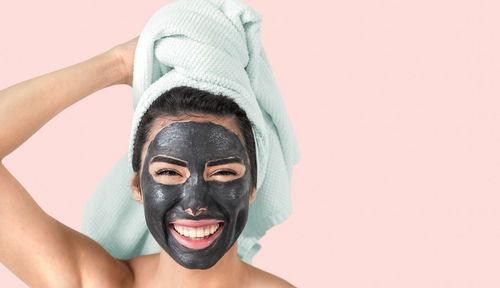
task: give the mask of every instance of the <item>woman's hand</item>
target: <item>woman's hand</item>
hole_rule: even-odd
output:
[[[120,83],[125,84],[132,86],[133,76],[133,70],[134,56],[138,39],[140,37],[136,37],[128,41],[118,45],[112,48],[113,53],[118,57],[122,67],[123,80]]]

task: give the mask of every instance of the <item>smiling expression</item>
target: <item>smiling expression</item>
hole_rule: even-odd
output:
[[[251,187],[251,175],[247,153],[238,136],[223,126],[210,122],[174,122],[160,130],[148,146],[144,160],[144,167],[140,175],[140,184],[143,195],[146,223],[152,235],[163,249],[179,264],[190,269],[207,269],[216,264],[233,245],[243,230],[247,219]]]

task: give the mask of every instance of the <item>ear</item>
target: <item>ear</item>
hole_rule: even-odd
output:
[[[250,204],[255,200],[256,196],[256,187],[253,187],[252,191],[251,192],[249,204],[250,202]]]
[[[138,185],[138,179],[137,172],[134,172],[132,178],[131,184],[132,188],[133,197],[138,203],[143,204],[142,194]]]

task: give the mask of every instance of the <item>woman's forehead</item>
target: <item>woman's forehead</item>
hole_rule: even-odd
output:
[[[218,117],[211,115],[185,115],[181,116],[162,116],[155,119],[149,132],[148,138],[147,142],[151,142],[161,130],[173,123],[180,122],[210,122],[214,124],[222,126],[237,135],[243,143],[243,137],[235,122],[235,117],[230,116],[228,117]]]
[[[197,146],[204,148],[201,146],[211,146],[217,150],[220,156],[226,156],[240,149],[231,148],[231,142],[239,142],[242,148],[244,141],[233,117],[217,117],[209,115],[203,115],[199,116],[168,116],[160,117],[154,120],[149,134],[148,139],[143,147],[142,156],[142,164],[148,153],[148,149],[153,142],[154,146],[169,147],[161,153],[169,152],[177,155],[170,155],[180,157],[187,148],[192,149]],[[180,124],[184,122],[189,122],[196,123],[199,125],[190,125]],[[198,145],[193,145],[194,141]],[[233,141],[228,140],[232,137]],[[240,141],[234,141],[235,138]]]
[[[223,126],[210,122],[174,122],[160,130],[150,144],[149,150],[158,152],[167,151],[174,153],[212,153],[223,154],[237,151],[240,152],[244,151],[243,145],[236,134]]]

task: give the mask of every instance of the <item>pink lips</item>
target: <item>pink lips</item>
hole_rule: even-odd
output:
[[[212,219],[195,221],[193,220],[181,219],[170,223],[169,228],[171,233],[178,242],[182,245],[188,248],[193,249],[203,249],[211,245],[214,241],[220,234],[223,229],[223,225],[224,221]],[[187,233],[190,236],[194,236],[188,232],[194,233],[193,232],[203,233],[203,237],[196,237],[200,239],[191,239],[194,237],[188,237]],[[210,234],[207,235],[207,231],[210,233],[210,228],[214,229],[214,226],[218,226],[217,230]],[[179,233],[176,229],[180,230]],[[174,229],[174,225],[177,227]]]

